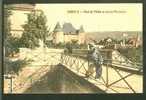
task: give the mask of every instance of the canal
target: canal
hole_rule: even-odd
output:
[[[82,77],[78,76],[74,73],[69,70],[65,67],[61,65],[56,65],[58,66],[52,66],[51,70],[45,75],[43,77],[33,84],[32,85],[31,87],[27,89],[24,93],[30,94],[31,93],[35,94],[37,93],[42,94],[59,93],[104,93],[104,91],[103,91],[87,81]]]

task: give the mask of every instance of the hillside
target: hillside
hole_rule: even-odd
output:
[[[139,37],[142,37],[142,32],[138,31],[107,31],[103,32],[88,32],[86,33],[86,37],[89,38],[96,39],[98,41],[102,39],[107,37],[111,37],[115,39],[121,40],[123,37],[123,33],[125,33],[129,36],[126,36],[129,38],[135,36],[137,36],[137,34],[141,36]]]

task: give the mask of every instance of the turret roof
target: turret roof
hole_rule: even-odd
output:
[[[58,32],[62,31],[62,29],[59,22],[58,21],[54,29],[54,32]]]
[[[62,28],[59,23],[58,21],[55,27],[53,32],[61,32],[59,31],[65,32],[63,33],[67,35],[68,34],[73,34],[71,35],[80,33],[84,32],[84,29],[82,25],[79,30],[76,30],[72,24],[70,23],[64,23]]]

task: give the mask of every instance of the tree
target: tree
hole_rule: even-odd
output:
[[[11,24],[10,17],[12,14],[11,8],[12,9],[11,5],[5,5],[4,8],[4,45],[5,51],[4,66],[4,74],[18,74],[18,73],[25,65],[29,63],[30,60],[25,60],[27,59],[22,60],[18,60],[14,61],[9,58],[11,54],[12,58],[13,57],[15,53],[19,52],[20,43],[19,45],[20,39],[16,37],[13,37],[10,31],[11,31]]]
[[[143,48],[141,47],[133,48],[135,47],[131,48],[119,48],[118,51],[123,55],[128,58],[128,59],[134,63],[141,63],[142,65],[143,61],[143,53],[142,55],[143,51]]]
[[[87,45],[83,43],[84,44],[80,44],[80,47],[79,45],[80,49],[87,49]]]
[[[15,53],[19,52],[19,40],[18,42],[19,39],[15,37],[14,38],[10,32],[11,30],[11,24],[10,17],[12,14],[11,8],[13,8],[9,5],[5,5],[4,8],[4,44],[5,52],[5,56],[10,56],[11,55],[13,57]]]
[[[65,44],[60,42],[54,46],[57,48],[64,48],[65,46]]]
[[[72,48],[76,49],[79,48],[78,40],[71,40],[71,42]]]
[[[4,36],[5,40],[10,34],[11,36],[10,32],[11,26],[10,19],[11,14],[12,16],[12,11],[10,9],[12,8],[8,5],[5,5],[4,8]]]
[[[49,47],[54,47],[53,40],[46,40],[45,43],[46,46]]]
[[[18,53],[19,51],[19,39],[15,37],[10,36],[6,38],[8,39],[5,40],[5,56],[9,56],[13,57],[15,53]]]
[[[72,45],[70,42],[67,42],[66,45],[66,50],[64,50],[68,53],[72,53],[72,48],[73,50]]]
[[[21,39],[21,46],[24,47],[33,49],[34,48],[39,46],[39,39],[43,41],[44,45],[45,44],[46,38],[48,35],[47,24],[46,26],[47,19],[43,12],[41,12],[43,11],[39,12],[34,11],[32,12],[27,15],[27,19],[26,23],[22,26],[24,29]]]

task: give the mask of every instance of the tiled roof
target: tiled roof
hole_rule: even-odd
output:
[[[71,34],[76,33],[76,30],[71,23],[64,23],[63,26],[63,32],[66,34]]]
[[[61,31],[66,35],[76,35],[81,32],[84,32],[83,26],[81,26],[79,30],[75,29],[73,25],[70,23],[64,23],[62,28],[59,23],[60,22],[58,22],[55,27],[53,32],[57,32]]]

